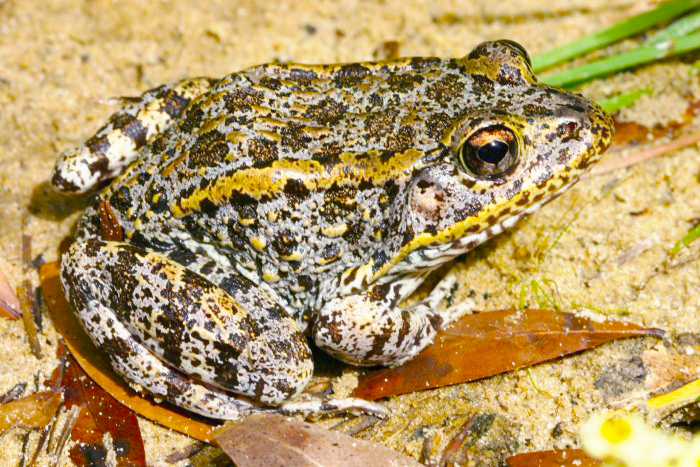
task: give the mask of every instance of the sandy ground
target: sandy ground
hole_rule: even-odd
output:
[[[14,285],[21,281],[21,232],[32,236],[33,254],[56,260],[58,245],[79,214],[81,203],[56,196],[46,188],[56,152],[86,140],[116,108],[110,97],[136,95],[159,84],[191,76],[220,76],[253,64],[275,60],[313,63],[362,61],[375,58],[386,41],[398,41],[401,55],[462,56],[483,40],[507,37],[522,43],[533,55],[619,21],[633,8],[633,0],[509,1],[354,1],[330,2],[188,1],[172,2],[59,0],[52,2],[0,0],[0,206],[0,268]],[[627,309],[630,314],[621,319],[670,331],[669,346],[674,351],[674,336],[700,329],[700,284],[697,243],[669,263],[667,253],[700,218],[700,158],[696,149],[687,150],[608,175],[589,178],[512,230],[455,262],[462,277],[458,297],[475,296],[479,310],[516,307],[522,284],[549,279],[555,283],[563,308]],[[486,465],[515,452],[576,446],[575,429],[590,413],[610,406],[614,398],[600,381],[629,367],[642,350],[665,347],[659,339],[647,338],[617,342],[583,354],[532,368],[529,374],[522,370],[480,382],[394,398],[386,403],[396,413],[388,422],[360,432],[363,438],[379,441],[417,458],[428,436],[432,439],[430,457],[436,459],[465,420],[474,413],[494,415],[494,422],[470,450],[471,460]],[[657,91],[624,113],[625,119],[651,125],[680,119],[687,106],[686,96],[697,95],[698,79],[690,65],[673,62],[613,77],[581,91],[593,98],[601,98],[619,91],[651,86]],[[0,394],[23,381],[31,388],[54,368],[57,335],[46,319],[41,339],[45,357],[39,361],[31,356],[22,323],[0,319]],[[143,420],[149,465],[163,465],[165,456],[192,441]],[[18,465],[24,431],[17,428],[3,435],[0,465]],[[538,262],[538,252],[549,247],[560,234],[557,244]],[[335,425],[340,419],[329,419],[322,424]]]

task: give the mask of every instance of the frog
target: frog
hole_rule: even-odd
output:
[[[412,57],[381,61],[317,65],[272,63],[254,66],[221,78],[190,78],[157,87],[127,101],[92,138],[59,155],[50,182],[55,190],[67,194],[97,193],[78,221],[72,245],[61,256],[60,274],[63,291],[86,333],[118,373],[138,390],[192,412],[215,419],[236,420],[252,413],[318,414],[353,411],[387,416],[384,405],[353,398],[303,396],[314,370],[312,346],[347,364],[363,367],[401,365],[432,343],[436,333],[470,312],[473,305],[445,306],[460,286],[455,272],[445,274],[425,297],[409,305],[403,303],[437,269],[507,229],[572,186],[608,149],[614,132],[610,117],[597,105],[583,96],[538,83],[525,48],[511,40],[483,42],[462,58]]]

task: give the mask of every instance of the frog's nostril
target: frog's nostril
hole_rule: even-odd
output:
[[[562,143],[564,143],[573,139],[579,139],[580,136],[579,133],[581,129],[584,125],[574,120],[569,120],[560,124],[557,129],[557,133],[560,138]]]

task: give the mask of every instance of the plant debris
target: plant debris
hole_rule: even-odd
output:
[[[506,459],[506,465],[509,467],[567,467],[571,466],[582,467],[593,467],[602,466],[603,462],[592,458],[581,449],[560,449],[558,450],[544,451],[525,453],[512,456]]]
[[[385,466],[422,466],[418,462],[411,458],[376,443],[354,438],[335,431],[331,431],[293,418],[275,414],[256,414],[247,417],[240,421],[228,423],[214,434],[214,440],[222,448],[238,467],[256,467],[261,465],[314,466],[380,465]]]
[[[0,316],[13,320],[17,320],[21,318],[19,300],[13,289],[10,285],[6,277],[2,271],[0,271]]]

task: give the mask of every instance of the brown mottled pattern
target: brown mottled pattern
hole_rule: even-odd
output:
[[[186,408],[231,419],[244,408],[224,391],[196,386],[195,379],[287,410],[284,400],[302,389],[312,366],[301,343],[303,331],[311,335],[318,346],[337,358],[359,365],[399,364],[429,344],[438,328],[450,323],[465,311],[441,311],[439,305],[455,284],[450,275],[421,303],[405,310],[399,304],[419,286],[428,272],[506,229],[573,184],[610,144],[612,123],[599,107],[579,96],[536,83],[525,54],[517,44],[501,41],[482,44],[463,59],[412,58],[370,63],[328,65],[270,64],[250,68],[216,80],[201,78],[155,89],[117,114],[87,145],[63,155],[55,167],[54,186],[67,191],[85,191],[109,175],[121,174],[98,197],[124,231],[124,242],[95,240],[101,233],[98,208],[88,208],[78,227],[80,240],[63,261],[64,287],[96,343],[105,347],[121,342],[130,349],[112,362],[126,377]],[[110,338],[89,323],[110,312],[119,323]],[[250,366],[239,358],[245,346],[249,359],[265,362]],[[194,316],[203,333],[195,335],[187,316]],[[187,396],[173,396],[173,387],[186,387]],[[266,361],[268,351],[281,357]],[[167,377],[153,375],[157,366]],[[84,167],[95,166],[96,176]]]

